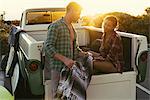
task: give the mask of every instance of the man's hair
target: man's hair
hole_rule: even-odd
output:
[[[77,10],[81,10],[82,8],[78,3],[74,2],[70,2],[67,6],[66,9],[67,13],[70,9],[74,8],[73,9]]]

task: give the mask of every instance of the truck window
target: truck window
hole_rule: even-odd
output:
[[[132,53],[131,55],[132,49],[132,38],[127,37],[123,37],[122,35],[121,39],[122,37],[123,49],[124,62],[125,60],[124,65],[125,63],[123,70],[126,71],[132,70],[132,68],[131,65],[132,67],[131,62],[132,62],[131,59],[132,61],[131,57]]]
[[[52,12],[52,22],[64,16],[65,14],[65,12]]]
[[[51,23],[56,20],[64,16],[65,14],[66,13],[62,11],[58,12],[43,11],[38,12],[40,11],[36,12],[38,11],[34,12],[28,12],[27,15],[26,19],[27,19],[26,21],[26,25],[43,24],[47,24]]]

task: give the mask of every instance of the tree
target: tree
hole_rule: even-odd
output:
[[[150,7],[149,7],[144,10],[147,12],[148,20],[147,22],[149,23],[148,25],[149,35],[148,36],[150,41],[150,8]]]
[[[93,19],[91,19],[91,23],[95,23],[92,25],[96,27],[101,27],[102,23],[104,17],[108,15],[113,15],[117,17],[119,22],[119,29],[117,30],[129,33],[137,34],[141,35],[139,34],[147,36],[149,42],[150,38],[150,14],[138,16],[132,16],[128,14],[120,12],[112,12],[110,13],[102,14],[98,14],[93,17]],[[148,14],[150,12],[150,8],[148,8],[146,10]],[[96,34],[93,33],[95,32],[91,33],[92,34],[96,35],[94,36],[92,37],[97,37]],[[90,22],[89,20],[88,22]]]
[[[3,12],[0,16],[0,21],[4,20],[5,11],[3,11]]]
[[[150,14],[150,7],[149,7],[144,10],[148,13],[146,14]]]

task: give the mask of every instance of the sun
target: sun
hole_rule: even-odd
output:
[[[122,12],[137,16],[138,15],[142,14],[146,11],[144,11],[146,7],[148,7],[149,4],[150,6],[150,2],[147,1],[149,0],[123,0],[125,1],[119,0],[87,0],[89,1],[85,0],[77,0],[78,3],[81,4],[82,8],[83,6],[82,16],[87,15],[93,16],[93,15],[101,13],[116,12]],[[136,5],[135,3],[136,1]]]

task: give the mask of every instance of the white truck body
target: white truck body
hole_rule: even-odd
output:
[[[136,100],[136,79],[137,71],[135,63],[136,61],[137,63],[136,54],[138,55],[143,51],[147,50],[147,39],[145,36],[122,32],[118,32],[121,36],[122,37],[128,38],[131,40],[130,45],[131,45],[130,48],[128,48],[131,52],[131,58],[129,58],[131,61],[130,68],[131,66],[134,70],[132,71],[120,73],[114,73],[99,75],[94,75],[93,74],[92,79],[87,91],[87,99],[90,100]],[[27,60],[34,59],[41,61],[41,53],[43,48],[43,44],[46,39],[47,35],[47,28],[49,24],[30,25],[26,25],[24,20],[26,20],[25,18],[27,17],[23,16],[21,28],[22,29],[26,31],[20,34],[19,45],[22,55],[24,55]],[[91,32],[91,30],[99,32],[101,32],[103,31],[99,28],[90,27],[86,26],[80,26],[79,24],[75,24],[75,28],[77,31],[77,39],[79,43],[79,46],[87,46],[90,42],[89,29]],[[45,86],[45,91],[49,91],[51,89],[46,87]],[[138,44],[140,43],[140,47],[139,48],[138,53],[136,53],[138,48]],[[45,95],[46,99],[48,95],[47,94],[49,93],[45,93]],[[26,13],[23,14],[26,15]]]
[[[138,52],[140,53],[141,52],[145,50],[147,50],[147,41],[145,36],[135,35],[129,33],[119,32],[118,32],[120,35],[126,37],[131,38],[132,42],[132,48],[128,48],[132,51],[131,65],[134,69],[134,71],[126,72],[121,73],[123,74],[118,73],[114,73],[101,75],[93,75],[92,78],[90,85],[87,91],[88,100],[135,100],[136,98],[136,78],[137,72],[136,74],[135,59],[138,44],[137,40],[141,41],[141,45]],[[30,31],[26,33],[20,35],[20,45],[25,56],[26,54],[27,59],[36,59],[40,61],[40,53],[42,49],[44,41],[46,38],[46,32],[48,31],[44,30],[46,31]],[[84,46],[86,46],[89,42],[89,34],[87,29],[86,28],[88,27],[79,27],[81,28],[76,28],[78,36],[79,45]],[[97,29],[97,31],[101,31],[101,29],[95,28],[92,30]],[[38,46],[42,46],[41,47],[39,50]]]

